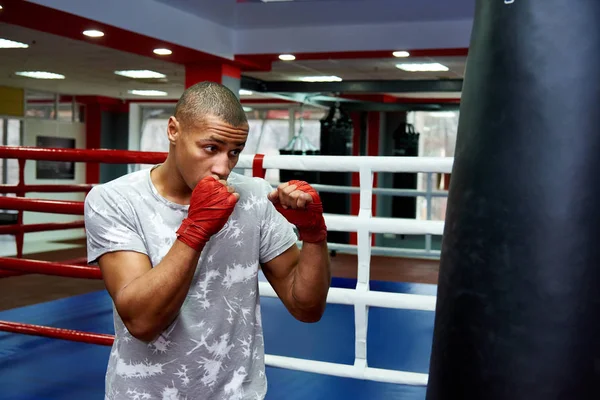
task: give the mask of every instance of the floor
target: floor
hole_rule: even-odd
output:
[[[102,399],[105,369],[110,348],[58,340],[0,332],[0,398],[8,400],[25,400]],[[101,281],[55,277],[33,274],[0,279],[0,320],[29,323],[94,332],[113,333],[111,301]],[[316,324],[303,324],[293,319],[277,298],[261,298],[267,354],[271,354],[350,364],[354,357],[354,307],[329,304],[322,320]],[[369,312],[368,343],[369,366],[426,373],[428,369],[433,326],[433,312],[371,308]],[[425,388],[342,378],[267,367],[269,390],[266,400],[295,399],[382,399],[425,400]],[[439,265],[437,260],[372,256],[371,263],[372,290],[435,295]],[[86,256],[85,241],[80,239],[55,243],[29,243],[26,247],[26,258],[61,262]],[[356,283],[356,255],[339,253],[331,257],[333,277],[332,286],[353,288]]]
[[[72,399],[103,400],[105,370],[110,349],[106,347],[0,332],[0,384],[3,400],[63,400]],[[261,298],[266,354],[295,357],[347,364],[352,364],[354,356],[354,311],[352,306],[329,305],[322,320],[315,324],[303,324],[293,319],[279,300],[274,298]],[[369,312],[367,360],[370,366],[414,372],[427,373],[433,332],[434,312],[428,312],[372,308]],[[351,379],[266,367],[269,389],[267,400],[346,399],[393,400],[424,400],[426,388]],[[0,319],[102,333],[113,333],[111,303],[106,291],[98,291],[46,303],[0,312]],[[373,282],[373,290],[404,292],[435,295],[436,285]],[[337,287],[353,287],[356,283],[353,279],[335,278],[332,284]]]

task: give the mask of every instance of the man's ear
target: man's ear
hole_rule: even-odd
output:
[[[175,145],[178,139],[180,138],[181,134],[181,125],[179,121],[173,116],[172,115],[169,119],[167,129],[168,139],[170,143],[170,144]]]

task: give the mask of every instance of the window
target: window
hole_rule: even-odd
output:
[[[407,122],[413,124],[415,131],[420,134],[419,141],[419,151],[418,155],[421,157],[453,157],[455,149],[458,129],[459,115],[458,111],[420,112],[412,112],[407,115]],[[431,220],[445,220],[447,201],[447,197],[432,197],[431,202]],[[424,197],[417,197],[417,219],[428,220],[427,209],[427,199]],[[440,190],[448,190],[442,186],[444,181],[442,174],[431,174],[431,186],[433,191]],[[427,174],[421,173],[418,176],[417,190],[423,191],[427,191]]]
[[[22,142],[22,121],[18,119],[12,119],[0,118],[0,145],[5,146],[21,146]],[[0,159],[0,183],[5,184],[14,185],[18,183],[19,177],[19,169],[18,160],[14,159]],[[4,223],[8,222],[12,223],[16,221],[17,210],[0,210],[0,220]],[[7,194],[2,194],[2,196],[16,196],[15,192]]]

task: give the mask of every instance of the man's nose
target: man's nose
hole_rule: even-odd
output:
[[[214,158],[214,162],[211,169],[211,173],[212,173],[220,177],[220,179],[227,179],[231,171],[229,165],[229,158],[227,154],[220,154]]]

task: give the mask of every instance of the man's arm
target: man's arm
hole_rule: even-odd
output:
[[[220,180],[214,175],[201,180],[193,191],[187,216],[182,222],[176,233],[177,238],[161,262],[153,267],[148,256],[144,254],[145,245],[134,224],[129,221],[128,212],[110,205],[119,201],[124,204],[123,199],[114,199],[115,195],[95,188],[86,198],[85,216],[88,247],[88,253],[92,259],[97,259],[108,291],[114,302],[117,311],[130,333],[135,337],[146,342],[154,340],[176,317],[188,293],[201,252],[211,236],[219,231],[227,221],[239,197],[232,187],[227,186],[225,181]]]
[[[315,322],[319,321],[325,310],[328,291],[331,279],[330,263],[326,241],[318,243],[303,243],[301,251],[295,244],[279,256],[261,266],[265,276],[290,313],[297,319],[303,322]]]
[[[301,251],[294,243],[286,252],[264,264],[263,269],[265,275],[280,298],[293,316],[302,322],[314,322],[319,321],[325,310],[327,296],[331,278],[330,263],[327,246],[327,229],[325,225],[320,198],[316,191],[304,181],[293,180],[287,183],[282,184],[275,190],[269,193],[268,198],[273,204],[276,211],[297,228],[303,243]]]
[[[153,268],[148,256],[137,252],[123,251],[108,253],[99,258],[99,264],[107,290],[113,299],[117,311],[131,335],[142,341],[151,342],[163,331],[169,326],[176,317],[188,293],[196,268],[200,253],[181,242],[176,240],[169,251],[160,263]]]

